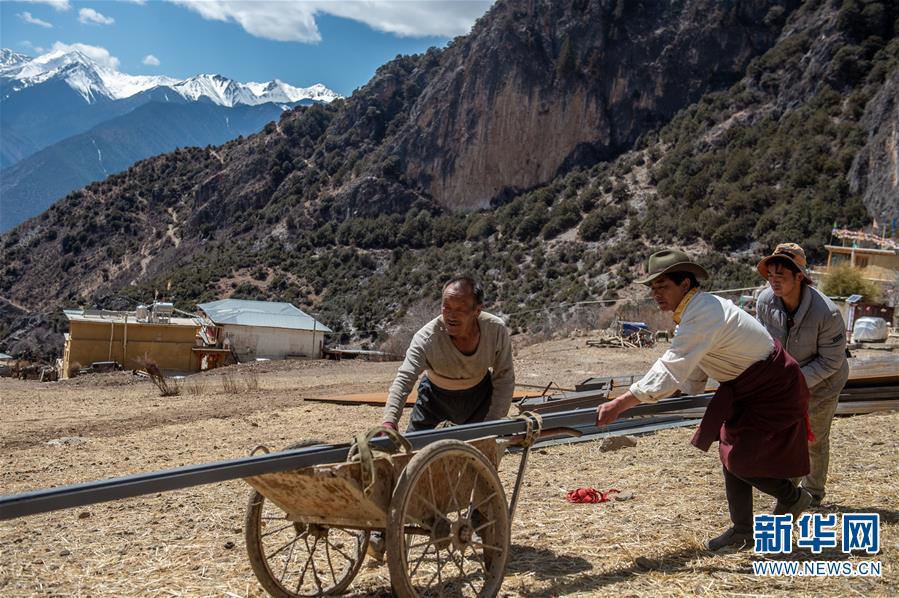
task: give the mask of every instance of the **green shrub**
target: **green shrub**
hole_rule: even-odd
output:
[[[568,230],[578,224],[581,220],[581,216],[579,208],[574,200],[568,200],[556,207],[553,211],[549,219],[543,227],[541,231],[541,236],[547,240],[551,239]]]
[[[831,267],[821,283],[821,291],[825,294],[832,297],[846,297],[853,294],[863,295],[865,302],[876,303],[880,301],[881,295],[881,289],[877,284],[865,279],[860,271],[847,264]]]
[[[612,205],[599,208],[590,213],[581,223],[579,229],[580,238],[586,241],[597,241],[608,231],[619,224],[626,217],[626,210],[618,206]]]

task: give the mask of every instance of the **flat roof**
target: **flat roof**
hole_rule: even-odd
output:
[[[69,321],[74,321],[96,323],[125,323],[127,318],[128,325],[179,326],[184,326],[197,327],[201,325],[199,318],[170,317],[165,321],[138,321],[136,312],[101,310],[64,309],[63,312]]]
[[[843,253],[864,253],[889,256],[899,256],[899,251],[890,249],[867,248],[843,246],[825,245],[825,249],[832,252]]]
[[[231,299],[226,299],[197,305],[216,325],[237,325],[331,332],[331,329],[316,320],[290,303]]]

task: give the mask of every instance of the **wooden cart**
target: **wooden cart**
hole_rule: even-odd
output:
[[[539,434],[539,417],[527,435],[506,438],[488,437],[467,442],[449,439],[437,441],[414,453],[406,442],[405,449],[393,454],[369,454],[365,439],[360,439],[351,451],[358,460],[243,478],[253,487],[247,509],[245,533],[250,563],[261,585],[274,597],[321,596],[338,594],[347,589],[362,565],[372,533],[383,534],[392,588],[396,596],[496,596],[502,583],[509,553],[511,520],[530,445]],[[497,472],[501,457],[509,445],[525,446],[510,507]]]

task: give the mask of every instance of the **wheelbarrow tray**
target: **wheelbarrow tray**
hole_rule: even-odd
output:
[[[252,487],[285,512],[291,521],[359,529],[385,529],[387,525],[387,513],[396,481],[414,453],[398,453],[391,455],[378,455],[372,460],[376,478],[373,487],[367,496],[363,489],[361,463],[355,462],[321,465],[288,471],[271,473],[243,478]],[[461,474],[454,480],[439,475],[432,479],[437,496],[464,495],[470,490],[472,481],[464,479]],[[507,443],[497,441],[495,436],[468,441],[471,445],[484,454],[497,469]]]

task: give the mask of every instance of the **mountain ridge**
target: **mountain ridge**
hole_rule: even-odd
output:
[[[293,105],[304,100],[327,102],[343,97],[320,84],[300,89],[278,80],[262,83],[244,83],[219,75],[198,75],[181,80],[165,76],[132,76],[102,65],[77,49],[55,51],[27,60],[4,49],[9,64],[0,65],[0,126],[4,132],[3,144],[0,148],[0,167],[6,167],[42,149],[69,137],[82,133],[102,122],[129,112],[141,104],[153,100],[173,102],[201,101],[229,107],[270,103],[281,105]]]
[[[181,146],[218,144],[228,139],[222,134],[232,129],[223,113],[217,127],[210,127],[210,113],[223,110],[197,110],[199,121],[195,123],[179,120],[183,104],[195,103],[223,109],[235,109],[234,120],[241,123],[232,136],[252,133],[276,118],[279,111],[303,104],[334,101],[339,95],[320,84],[298,89],[279,80],[243,83],[219,75],[201,74],[181,80],[164,76],[131,76],[101,65],[78,49],[58,50],[32,58],[4,49],[0,57],[0,128],[4,132],[0,150],[0,232],[48,208],[51,203],[73,190],[125,168],[135,161]],[[104,166],[101,150],[84,146],[83,136],[103,125],[117,127],[121,133],[119,143],[124,147],[106,153],[118,157]],[[171,104],[171,108],[154,112],[173,129],[156,132],[144,124],[146,113],[139,107],[152,102]],[[252,112],[258,116],[249,120],[241,107],[269,106]],[[147,132],[146,140],[136,134],[137,129]],[[130,132],[122,125],[129,122],[134,126]],[[262,121],[262,113],[271,117]],[[205,129],[206,135],[195,134]]]
[[[0,170],[0,230],[6,230],[46,209],[55,200],[92,181],[101,180],[114,173],[120,172],[139,160],[186,146],[218,145],[238,136],[255,133],[267,123],[278,119],[283,108],[276,104],[242,105],[231,108],[209,103],[185,103],[174,104],[150,101],[123,115],[104,121],[90,130],[68,138],[41,150],[9,167]]]
[[[195,101],[202,97],[220,105],[232,106],[238,103],[252,105],[263,103],[284,101],[292,103],[306,99],[329,102],[342,97],[319,83],[306,88],[296,88],[277,79],[262,83],[243,83],[219,74],[200,74],[184,79],[179,79],[167,76],[133,76],[101,65],[78,49],[58,50],[27,60],[22,60],[25,56],[3,48],[4,56],[15,56],[19,59],[0,63],[0,78],[8,88],[6,95],[37,85],[54,78],[62,78],[90,104],[98,94],[113,100],[125,99],[159,87],[167,87],[185,99]],[[231,90],[229,94],[222,94],[223,89]]]

